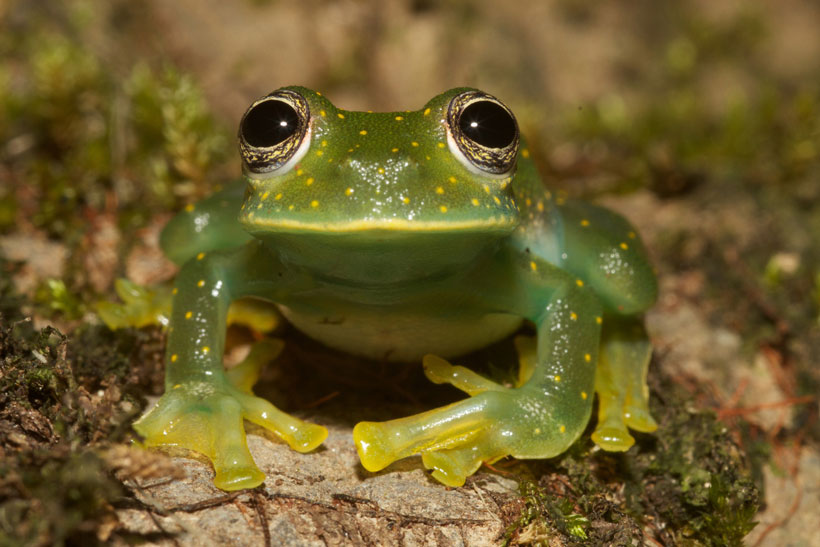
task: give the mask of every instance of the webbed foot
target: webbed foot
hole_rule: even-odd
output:
[[[255,346],[246,360],[226,375],[227,381],[193,381],[172,386],[147,413],[134,424],[134,429],[145,438],[145,446],[175,446],[202,453],[212,461],[216,475],[214,481],[216,487],[228,491],[256,487],[264,481],[265,475],[256,465],[248,449],[243,420],[248,420],[271,431],[288,443],[295,451],[308,452],[321,444],[327,436],[327,430],[321,426],[304,422],[281,411],[264,399],[254,396],[250,389],[258,376],[259,368],[281,350],[281,341],[265,340]]]
[[[162,287],[144,287],[123,278],[115,280],[115,291],[122,301],[122,303],[104,301],[96,303],[97,312],[103,322],[112,330],[129,327],[134,327],[138,328],[150,325],[160,325],[164,326],[168,324],[171,310],[172,292],[170,288]]]
[[[648,403],[649,392],[646,383],[647,368],[651,357],[651,346],[641,323],[634,319],[611,320],[606,323],[603,332],[595,385],[599,400],[598,424],[592,436],[594,443],[607,451],[627,451],[636,441],[629,433],[628,428],[642,432],[654,432],[657,428],[657,424],[649,412]]]
[[[435,383],[449,383],[472,395],[466,400],[409,417],[383,422],[361,422],[354,427],[353,436],[363,466],[370,471],[379,471],[394,461],[419,453],[426,468],[431,469],[434,478],[448,486],[459,486],[485,462],[490,463],[509,455],[522,458],[549,457],[564,451],[583,429],[585,419],[562,423],[561,418],[548,410],[544,394],[536,390],[524,388],[508,388],[485,378],[464,367],[451,365],[439,357],[429,355],[424,358],[425,374]]]

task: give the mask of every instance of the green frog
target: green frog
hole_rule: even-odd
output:
[[[459,486],[484,463],[504,458],[548,458],[564,452],[582,433],[591,415],[593,393],[599,396],[599,418],[592,440],[605,450],[625,451],[635,442],[627,428],[648,433],[657,427],[649,412],[646,376],[651,350],[641,315],[656,299],[657,283],[640,238],[625,219],[605,209],[556,196],[544,187],[510,108],[493,96],[472,88],[457,88],[436,96],[418,111],[382,113],[345,111],[336,107],[320,93],[301,87],[283,87],[254,102],[242,117],[238,134],[244,177],[202,202],[188,207],[170,222],[161,236],[162,250],[181,267],[174,284],[166,356],[166,392],[133,426],[149,446],[172,445],[203,453],[213,462],[216,486],[226,491],[255,487],[266,479],[247,449],[244,419],[267,428],[299,452],[310,452],[326,439],[327,429],[286,414],[251,391],[261,366],[279,351],[276,342],[262,342],[241,365],[226,372],[222,362],[227,317],[232,302],[248,296],[274,303],[288,321],[310,337],[339,350],[381,361],[421,361],[431,382],[451,384],[469,394],[465,400],[405,418],[356,424],[352,436],[362,464],[369,471],[379,471],[395,461],[418,453],[434,478],[447,486]],[[525,321],[534,326],[536,337],[515,339],[519,357],[517,381],[505,386],[447,361],[514,334]]]

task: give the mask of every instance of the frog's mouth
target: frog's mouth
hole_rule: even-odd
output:
[[[367,219],[338,222],[325,222],[305,221],[289,218],[261,218],[252,219],[243,213],[239,219],[248,231],[257,237],[263,237],[267,233],[273,231],[280,232],[327,234],[360,234],[369,232],[383,237],[391,233],[431,233],[446,234],[450,232],[476,232],[487,233],[500,232],[509,233],[518,225],[519,220],[515,215],[501,216],[493,216],[478,220],[473,219],[461,221],[429,220],[425,221],[405,218],[389,218]]]

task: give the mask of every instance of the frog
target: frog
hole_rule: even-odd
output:
[[[363,468],[374,473],[415,454],[436,481],[458,488],[483,465],[503,458],[540,459],[561,455],[582,435],[592,415],[594,394],[598,396],[598,421],[591,439],[607,451],[626,451],[636,442],[630,431],[651,432],[658,428],[649,411],[646,378],[652,349],[642,318],[657,296],[657,279],[641,239],[628,221],[608,209],[554,193],[546,188],[511,108],[488,92],[466,87],[447,90],[416,111],[368,112],[341,110],[319,92],[298,86],[279,88],[253,102],[241,118],[237,135],[243,176],[201,202],[189,205],[165,226],[160,242],[164,253],[180,267],[172,290],[165,363],[165,393],[133,426],[147,447],[179,447],[206,455],[213,465],[215,486],[226,491],[257,487],[266,479],[247,447],[245,420],[263,427],[298,452],[309,453],[325,441],[328,429],[286,413],[252,392],[263,366],[282,350],[276,339],[261,340],[239,366],[226,371],[223,362],[226,326],[232,303],[249,298],[272,303],[295,329],[331,348],[381,362],[420,362],[430,382],[455,386],[468,396],[451,404],[399,419],[359,422],[352,430],[353,441]],[[515,337],[519,366],[513,382],[499,382],[450,361],[511,336],[528,324],[536,335]]]

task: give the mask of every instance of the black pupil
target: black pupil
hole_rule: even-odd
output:
[[[459,120],[459,125],[462,132],[476,143],[489,148],[503,148],[510,145],[514,141],[517,131],[515,121],[507,110],[494,102],[484,100],[471,103],[463,111]]]
[[[299,118],[295,109],[288,104],[279,100],[270,100],[257,104],[245,117],[242,124],[242,134],[246,142],[253,147],[270,147],[280,143],[292,135],[297,131]]]

